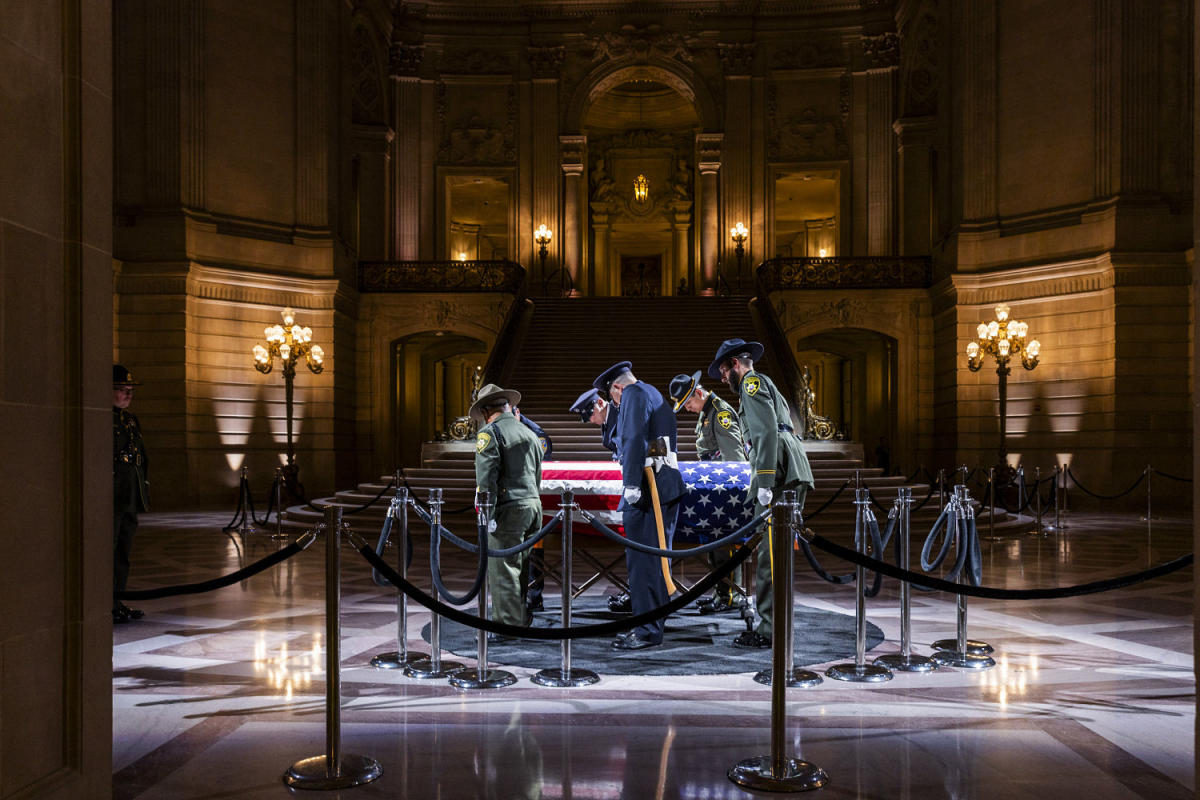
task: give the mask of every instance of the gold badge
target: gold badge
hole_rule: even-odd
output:
[[[484,451],[489,445],[491,441],[491,436],[486,432],[480,432],[477,437],[476,444],[476,450],[480,453]]]
[[[746,393],[751,396],[755,395],[761,387],[760,379],[756,376],[748,376],[743,383],[743,388]]]
[[[733,422],[731,413],[728,411],[720,411],[717,416],[718,421],[723,428],[728,429],[732,426]]]

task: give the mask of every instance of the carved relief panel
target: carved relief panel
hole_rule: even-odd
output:
[[[516,162],[517,87],[508,77],[487,80],[465,78],[439,81],[436,92],[436,119],[439,136],[438,162],[444,164],[467,165],[510,164]]]
[[[811,78],[801,76],[773,79],[769,85],[767,95],[768,133],[768,159],[772,161],[804,162],[841,160],[849,157],[847,122],[849,114],[849,81],[842,76]]]

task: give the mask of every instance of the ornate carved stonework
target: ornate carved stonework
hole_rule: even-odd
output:
[[[758,281],[765,292],[792,289],[835,288],[927,288],[931,281],[931,263],[929,257],[844,257],[814,258],[799,257],[795,258],[775,258],[765,261],[757,270]]]
[[[508,53],[478,48],[474,48],[465,50],[450,51],[441,60],[441,72],[449,74],[512,74],[513,68]]]
[[[922,116],[933,115],[937,111],[938,35],[936,8],[935,0],[925,0],[918,13],[908,24],[902,33],[901,54],[901,89],[900,106],[905,116]]]
[[[514,293],[524,280],[525,269],[512,261],[401,261],[359,262],[358,289],[362,293],[384,292],[501,292]]]
[[[723,134],[697,134],[695,144],[698,167],[703,172],[719,168],[722,157]]]
[[[895,32],[887,32],[876,36],[861,36],[861,43],[864,54],[869,62],[876,67],[896,66],[899,62],[900,48],[900,38]]]
[[[532,77],[537,78],[555,78],[559,77],[565,58],[565,48],[561,46],[553,46],[549,47],[526,47],[526,53]]]
[[[628,23],[615,33],[605,33],[591,41],[592,62],[607,60],[628,60],[638,63],[647,63],[653,58],[679,61],[690,64],[693,57],[687,42],[681,34],[662,32],[659,25],[651,25],[641,29]]]
[[[743,76],[752,74],[754,59],[756,51],[756,45],[752,43],[719,44],[719,53],[723,71],[726,76]]]
[[[566,174],[581,174],[585,166],[584,161],[587,145],[587,136],[560,136],[560,164]]]
[[[810,40],[780,49],[774,53],[771,62],[772,69],[817,69],[843,66],[848,62],[840,41],[826,40]]]
[[[503,129],[476,114],[452,126],[447,120],[446,83],[439,83],[436,96],[436,116],[439,129],[443,132],[438,153],[438,162],[448,164],[493,165],[514,163],[516,159],[516,124],[517,104],[516,85],[511,83],[507,84],[506,119]]]
[[[768,158],[773,161],[816,161],[848,158],[849,149],[844,120],[840,117],[823,117],[813,108],[808,108],[784,120],[777,120],[776,87],[770,88],[769,113],[771,124],[771,133],[768,143]]]
[[[353,122],[361,124],[386,124],[386,117],[380,70],[369,34],[364,27],[359,26],[354,29],[352,36],[353,57],[352,114]]]
[[[390,60],[389,71],[391,76],[398,77],[414,77],[419,76],[424,50],[424,45],[413,45],[393,42],[390,49]]]

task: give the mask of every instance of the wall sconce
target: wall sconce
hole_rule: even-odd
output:
[[[735,245],[735,252],[738,266],[737,275],[737,289],[740,293],[743,268],[743,262],[745,251],[744,245],[748,237],[749,231],[742,222],[738,222],[730,231],[731,239]]]

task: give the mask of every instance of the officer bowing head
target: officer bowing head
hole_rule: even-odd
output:
[[[603,372],[594,380],[593,385],[596,390],[603,395],[608,395],[614,405],[620,406],[621,396],[625,387],[638,381],[631,371],[633,364],[629,361],[622,361],[613,365]]]
[[[608,405],[602,397],[596,388],[591,388],[580,395],[570,407],[571,412],[578,414],[583,423],[600,425],[604,423],[607,412]]]
[[[707,371],[709,376],[726,382],[734,393],[739,393],[740,383],[746,374],[754,370],[754,362],[761,359],[764,349],[759,342],[747,342],[739,338],[726,340],[722,343]]]

